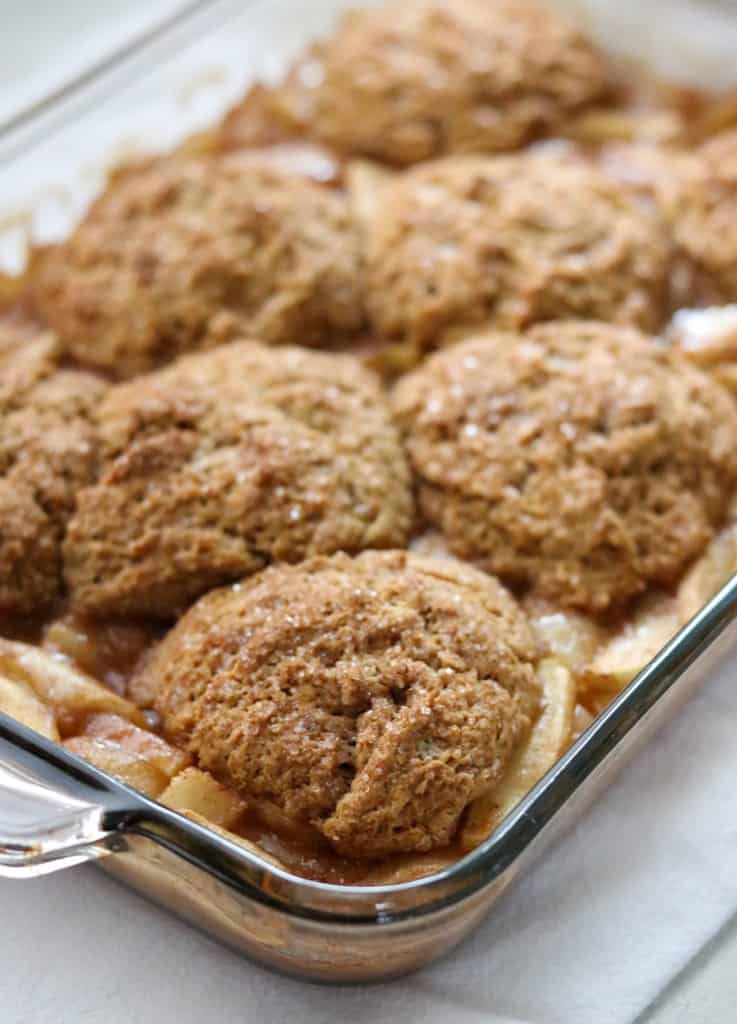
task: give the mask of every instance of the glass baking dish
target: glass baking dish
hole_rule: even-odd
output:
[[[422,965],[460,941],[538,854],[572,823],[607,784],[618,769],[737,645],[737,576],[722,589],[600,715],[482,846],[437,875],[391,886],[337,886],[297,877],[137,792],[0,713],[0,876],[30,877],[94,859],[106,870],[245,954],[285,972],[321,981],[366,981],[398,975]],[[345,4],[338,0],[314,0],[298,10],[288,1],[249,3],[212,0],[183,8],[164,31],[121,52],[51,101],[0,126],[3,189],[0,197],[0,270],[20,270],[29,237],[41,243],[63,236],[99,189],[107,168],[135,152],[165,149],[207,126],[255,79],[272,77],[305,42],[326,29]],[[672,54],[667,31],[659,37],[665,71],[675,55],[682,67],[686,46],[702,46],[697,68],[703,85],[724,85],[725,64],[705,59],[702,44],[693,36]],[[715,45],[737,37],[737,11],[709,12],[726,25]]]

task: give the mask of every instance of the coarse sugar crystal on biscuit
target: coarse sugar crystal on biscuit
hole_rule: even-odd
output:
[[[473,337],[435,355],[397,385],[394,406],[418,483],[420,507],[429,521],[444,533],[453,553],[480,565],[509,583],[565,605],[596,613],[621,605],[650,584],[671,584],[705,545],[724,518],[737,473],[737,415],[731,397],[717,382],[633,329],[591,322],[569,321],[536,326],[525,334],[494,332]]]
[[[663,322],[671,267],[671,240],[654,209],[641,205],[627,188],[581,160],[540,153],[500,157],[452,157],[411,169],[381,190],[376,217],[366,233],[367,308],[378,335],[409,341],[423,348],[437,347],[478,325],[518,329],[537,322],[569,317],[592,318],[654,329]]]
[[[354,358],[288,347],[274,349],[251,340],[188,356],[162,370],[113,387],[98,413],[104,467],[98,483],[82,491],[64,545],[65,573],[75,608],[94,614],[139,614],[171,618],[207,589],[254,572],[273,561],[294,562],[314,554],[404,546],[411,530],[413,509],[409,473],[399,438],[377,379]]]
[[[363,320],[358,243],[345,198],[333,191],[275,167],[274,162],[246,154],[218,158],[164,157],[117,175],[68,240],[48,253],[36,277],[35,300],[42,314],[59,335],[67,351],[79,362],[123,379],[146,371],[191,350],[210,347],[245,333],[271,343],[327,344],[357,329]]]

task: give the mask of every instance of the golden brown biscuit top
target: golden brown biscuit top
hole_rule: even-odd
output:
[[[531,0],[458,0],[450,5],[431,0],[411,0],[346,14],[334,34],[299,63],[277,95],[279,111],[341,151],[368,155],[399,164],[413,163],[451,152],[490,152],[512,149],[555,127],[606,92],[606,65],[587,40],[547,7]]]
[[[426,347],[436,346],[468,326],[483,323],[499,327],[521,328],[535,322],[574,316],[653,326],[662,321],[670,264],[670,246],[663,226],[651,209],[642,208],[626,188],[584,162],[551,155],[525,154],[506,157],[454,157],[415,167],[381,190],[377,215],[367,234],[367,304],[374,326],[386,336],[406,338]]]
[[[182,359],[168,368],[113,388],[97,414],[105,467],[98,484],[82,492],[65,541],[65,571],[75,605],[95,614],[135,613],[172,618],[203,591],[262,568],[272,560],[297,561],[312,554],[404,545],[411,529],[413,510],[409,474],[398,436],[376,378],[351,357],[324,354],[288,347],[274,350],[255,342],[240,342]]]
[[[81,363],[106,370],[117,377],[128,377],[168,361],[188,350],[210,346],[247,332],[273,343],[319,344],[356,329],[362,321],[358,247],[345,199],[330,190],[277,169],[272,162],[244,154],[225,158],[197,159],[173,156],[153,161],[116,176],[68,241],[49,253],[41,269],[35,299],[70,353]]]
[[[61,353],[61,347],[55,335],[47,331],[41,331],[33,325],[19,321],[0,321],[0,408],[6,411],[21,404],[34,387],[57,372]]]
[[[691,302],[699,305],[737,302],[737,131],[729,131],[717,136],[682,160],[679,165],[680,172],[665,193],[665,206],[677,246],[693,276]]]
[[[734,440],[737,418],[730,396],[706,374],[673,359],[653,341],[633,330],[602,324],[569,321],[535,327],[523,335],[492,333],[475,337],[437,354],[397,386],[395,408],[420,485],[420,502],[425,515],[446,534],[452,550],[508,580],[556,601],[599,612],[626,600],[650,583],[670,583],[704,546],[724,515],[737,468]]]
[[[2,324],[0,328],[0,573],[0,612],[15,614],[36,612],[50,605],[61,593],[61,540],[79,489],[93,479],[97,465],[97,442],[92,416],[107,387],[92,374],[59,368],[60,348],[53,334],[34,331],[31,326]]]
[[[378,856],[405,850],[426,850],[449,843],[467,802],[498,781],[516,744],[524,737],[537,711],[538,687],[533,667],[537,652],[521,610],[496,580],[450,561],[436,562],[401,552],[367,552],[352,559],[343,554],[312,560],[295,567],[275,567],[235,587],[212,592],[195,605],[163,641],[144,671],[157,688],[156,704],[166,733],[187,747],[202,764],[286,827],[316,829],[346,856]]]

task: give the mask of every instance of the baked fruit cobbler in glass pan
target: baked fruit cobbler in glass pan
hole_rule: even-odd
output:
[[[584,35],[535,1],[411,1],[347,14],[332,35],[306,50],[279,83],[253,87],[219,126],[165,155],[121,166],[68,239],[34,252],[24,277],[4,280],[0,344],[0,710],[134,788],[302,877],[346,885],[394,884],[434,873],[480,845],[595,717],[737,570],[737,406],[737,102],[621,75]]]

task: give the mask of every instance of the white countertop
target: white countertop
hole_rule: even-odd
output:
[[[438,1012],[437,1020],[500,1024],[521,1020],[504,1015],[504,1007],[474,1007],[472,993],[467,1007],[461,1007],[424,973],[415,976],[416,1005],[405,999],[393,1008],[390,985],[328,992],[325,988],[280,978],[280,1015],[275,1017],[270,994],[275,979],[265,970],[248,963],[89,867],[27,883],[0,882],[3,927],[0,931],[0,984],[3,1024],[229,1024],[234,1022],[336,1024],[343,1019],[355,1024],[428,1022],[428,1003]],[[713,946],[705,950],[645,1013],[636,1018],[637,1024],[731,1024],[737,1002],[737,921],[731,923]],[[463,946],[452,957],[463,957]]]
[[[4,1024],[110,1024],[155,1021],[159,1024],[275,1020],[271,995],[275,981],[269,973],[242,960],[87,866],[30,882],[0,881],[0,904],[4,921],[0,933],[0,1021]],[[56,5],[30,0],[21,5],[2,0],[3,31],[0,35],[0,119],[60,84],[84,61],[147,27],[177,6],[176,0],[127,0],[122,21],[120,4],[72,0]],[[510,1021],[509,1009],[502,1006],[474,1006],[472,995],[462,1009],[434,974],[421,973],[412,981],[413,996],[394,1004],[391,986],[337,992],[326,1000],[326,990],[280,978],[280,1013],[296,1021],[352,1020],[353,1024],[399,1017],[406,1022],[435,1019]],[[726,1022],[734,1019],[737,995],[737,920],[733,919],[635,1020],[655,1024]],[[585,841],[595,822],[584,822],[556,853],[559,857]],[[463,946],[451,958],[464,957]]]

